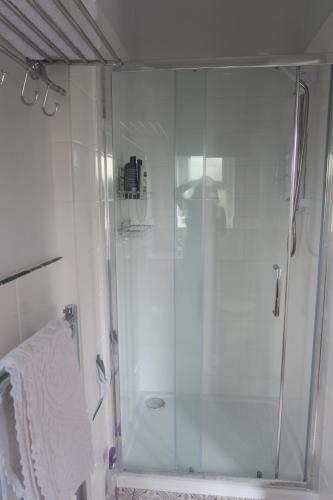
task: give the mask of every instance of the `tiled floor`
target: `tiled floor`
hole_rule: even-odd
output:
[[[146,490],[127,488],[121,488],[119,492],[119,496],[120,500],[246,500],[241,498],[231,497],[218,497],[214,496],[193,494],[158,491]],[[245,499],[248,500],[256,500],[254,499]]]

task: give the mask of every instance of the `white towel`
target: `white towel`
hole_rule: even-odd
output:
[[[10,375],[11,385],[0,398],[0,477],[3,493],[3,500],[21,499],[30,500],[68,500],[73,496],[80,485],[89,475],[93,466],[92,458],[91,429],[86,409],[83,388],[79,371],[76,352],[70,329],[67,322],[63,320],[55,320],[5,356],[0,362],[0,370],[5,369]]]

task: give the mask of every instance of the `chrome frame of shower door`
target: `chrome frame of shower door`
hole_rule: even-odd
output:
[[[304,482],[300,481],[284,481],[278,479],[281,442],[281,432],[284,396],[285,363],[287,332],[288,287],[290,264],[290,243],[292,239],[292,228],[293,206],[295,196],[297,155],[299,147],[299,126],[297,118],[299,110],[300,86],[300,67],[310,65],[323,65],[331,63],[323,60],[311,60],[301,61],[299,58],[296,73],[296,86],[293,139],[292,172],[290,202],[287,259],[286,280],[284,302],[285,306],[282,348],[280,395],[279,400],[279,418],[277,438],[276,461],[275,473],[276,479],[270,480],[270,486],[298,486],[303,485],[312,488],[313,482],[309,473],[313,466],[313,454],[309,458],[309,450],[314,448],[316,428],[319,411],[319,384],[322,337],[322,320],[324,312],[324,304],[325,294],[321,294],[317,299],[316,319],[317,331],[313,356],[313,365],[312,369],[310,402],[312,402],[309,417],[307,451]],[[327,255],[324,251],[325,241],[325,230],[330,219],[330,209],[333,205],[333,171],[329,172],[326,165],[326,176],[323,194],[323,204],[324,210],[322,220],[322,234],[320,248],[320,265],[322,269],[321,280],[326,284],[327,264]],[[110,303],[111,338],[111,353],[113,360],[113,366],[119,367],[118,350],[118,334],[113,323],[117,323],[112,316]],[[114,237],[115,225],[111,223],[111,217],[109,210],[105,210],[105,223],[106,243],[108,259],[115,258],[110,250],[110,237]],[[119,375],[113,378],[114,387],[113,392],[113,400],[116,429],[121,425],[121,417],[118,397],[119,391]],[[122,446],[122,438],[120,433],[115,429],[115,439],[117,451],[116,471],[123,471],[123,466],[121,458]],[[229,65],[223,66],[229,68],[274,67],[272,61],[260,64]],[[115,278],[114,273],[109,267],[108,279],[110,292],[112,288],[111,283]],[[328,106],[332,105],[332,70]],[[206,66],[205,69],[220,69],[222,66]],[[112,81],[112,73],[121,69],[131,71],[126,68],[112,68],[111,75]],[[164,69],[174,70],[179,69],[175,66]],[[203,477],[200,475],[191,473],[191,477]],[[288,66],[292,65],[291,59],[284,65]],[[153,71],[163,68],[148,68]],[[328,154],[325,161],[327,165],[329,160]],[[114,151],[114,143],[112,138],[112,151]],[[264,480],[258,479],[259,484]],[[113,128],[113,114],[111,118]],[[209,481],[209,475],[205,475]],[[163,475],[169,476],[168,472]]]
[[[278,479],[279,475],[279,470],[281,446],[282,418],[283,414],[285,375],[286,343],[287,343],[288,311],[289,281],[290,277],[290,264],[293,241],[293,230],[294,208],[296,189],[296,179],[299,154],[299,137],[300,133],[299,128],[300,92],[300,68],[296,67],[296,87],[294,109],[293,151],[292,153],[291,170],[290,204],[289,209],[289,217],[288,232],[287,249],[286,274],[284,301],[284,314],[283,327],[282,350],[281,363],[280,386],[279,398],[278,421],[276,458],[275,471],[275,478]]]
[[[323,343],[324,316],[327,293],[327,281],[329,261],[330,256],[328,246],[333,219],[333,164],[330,158],[330,151],[333,147],[333,66],[331,66],[330,72],[329,91],[328,110],[326,134],[325,155],[325,165],[321,225],[320,248],[318,270],[316,306],[316,314],[314,328],[313,351],[312,362],[311,385],[309,404],[307,436],[304,471],[304,481],[311,487],[316,486],[316,474],[315,467],[319,465],[316,460],[316,452],[318,437],[320,437],[320,429],[318,429],[318,423],[322,418],[321,396],[322,391],[321,382],[322,351]]]

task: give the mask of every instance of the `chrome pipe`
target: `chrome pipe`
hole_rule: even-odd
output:
[[[291,166],[291,183],[290,196],[289,223],[287,247],[286,278],[284,301],[284,313],[283,332],[282,345],[281,368],[280,383],[278,415],[277,443],[276,450],[275,478],[278,479],[280,462],[282,427],[283,408],[284,400],[285,376],[286,351],[287,341],[288,313],[289,283],[290,273],[291,251],[293,232],[293,220],[297,174],[300,140],[299,142],[300,129],[299,117],[300,101],[300,68],[296,68],[296,88],[294,114],[293,150]]]
[[[263,68],[296,67],[329,64],[333,63],[333,56],[325,54],[314,54],[310,56],[301,54],[297,55],[263,56],[227,57],[215,59],[207,60],[202,59],[192,60],[138,61],[126,61],[117,69],[120,71],[144,71],[167,70],[185,70],[232,69],[255,68]]]
[[[62,259],[63,258],[59,256],[52,259],[50,259],[39,264],[28,267],[8,276],[0,278],[0,286],[2,286],[16,280],[21,277],[48,266]]]
[[[48,14],[40,5],[36,0],[25,0],[28,4],[49,26],[70,48],[77,56],[85,62],[88,62],[86,58],[80,50],[70,39],[64,32],[53,20]]]
[[[183,70],[198,70],[205,69],[203,70],[226,69],[240,69],[263,68],[278,68],[280,67],[270,63],[261,62],[261,64],[253,63],[252,65],[250,62],[246,65],[237,65],[235,60],[235,65],[225,65],[217,64],[216,66],[210,65],[204,66],[180,67],[171,65],[164,68],[150,68],[146,66],[135,65],[127,62],[120,63],[107,59],[105,62],[104,66],[111,67],[113,71],[133,72],[140,71],[159,71],[170,70],[174,71]],[[312,60],[308,60],[297,65],[301,67],[328,65],[333,64],[333,56],[331,60],[318,59]],[[96,65],[100,63],[100,61],[96,59],[94,60],[90,60],[85,63],[79,60],[70,60],[70,65]],[[286,63],[286,67],[294,68],[296,64]],[[59,61],[53,61],[56,63]]]
[[[300,142],[299,151],[299,157],[297,163],[297,174],[294,205],[293,214],[293,226],[292,230],[293,236],[291,251],[291,256],[295,255],[297,244],[297,225],[296,216],[299,205],[300,191],[302,178],[305,166],[307,139],[308,118],[310,98],[309,89],[306,83],[302,80],[300,80],[300,85],[303,90],[303,95],[299,96],[302,101],[300,108],[300,111],[298,119],[300,122],[300,128],[301,132],[299,138]]]
[[[111,45],[88,10],[83,3],[82,0],[74,0],[74,2],[80,11],[99,37],[103,44],[107,49],[116,62],[122,65],[122,61],[116,53]]]
[[[19,29],[4,15],[0,13],[0,21],[6,26],[22,40],[44,59],[49,62],[51,62],[52,58],[44,51],[37,45],[26,35]]]
[[[276,275],[275,294],[274,307],[272,312],[275,317],[279,317],[280,313],[280,305],[281,287],[281,283],[282,271],[279,265],[274,263],[273,268],[274,272],[275,271]]]
[[[13,4],[11,0],[1,0],[2,3],[14,14],[32,31],[51,49],[65,62],[70,65],[70,59],[50,40],[44,34],[37,26],[31,22],[29,18],[25,16],[15,4]]]
[[[75,30],[96,55],[100,63],[104,64],[106,62],[102,55],[87,35],[68,10],[63,4],[61,0],[52,0],[59,10],[66,18]]]

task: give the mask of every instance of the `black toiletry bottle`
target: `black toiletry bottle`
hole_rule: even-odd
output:
[[[137,173],[138,191],[138,198],[140,198],[141,186],[141,173],[143,160],[139,159],[137,161]]]
[[[130,156],[130,162],[125,165],[124,170],[124,189],[126,193],[124,197],[129,198],[136,197],[136,192],[138,191],[137,172],[137,167],[136,156]]]

